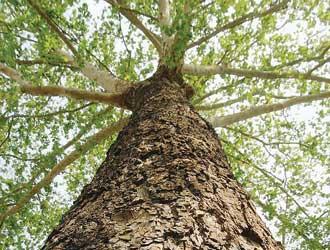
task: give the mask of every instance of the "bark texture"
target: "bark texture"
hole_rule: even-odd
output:
[[[118,136],[117,140],[108,151],[106,159],[100,167],[91,183],[84,188],[82,193],[61,223],[51,234],[46,241],[44,249],[174,249],[232,249],[238,250],[283,249],[273,238],[269,231],[257,215],[254,207],[239,183],[235,180],[216,134],[211,126],[196,113],[188,101],[187,92],[180,80],[171,78],[166,75],[159,74],[143,83],[139,84],[130,91],[127,104],[134,111],[129,123]]]

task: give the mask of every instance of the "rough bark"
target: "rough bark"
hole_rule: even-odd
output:
[[[216,134],[211,126],[197,114],[188,101],[186,88],[180,78],[175,79],[163,74],[159,74],[133,88],[127,98],[127,105],[133,109],[133,114],[129,123],[120,133],[108,152],[106,158],[91,183],[84,188],[80,196],[58,226],[47,239],[44,249],[204,249],[282,249],[280,245],[273,239],[269,231],[256,213],[255,209],[244,190],[234,177]]]

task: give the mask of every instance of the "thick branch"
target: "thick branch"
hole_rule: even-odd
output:
[[[282,2],[281,3],[272,5],[270,8],[262,12],[255,11],[247,14],[228,23],[222,26],[218,26],[214,31],[204,37],[203,37],[192,43],[187,46],[187,49],[189,49],[199,45],[207,41],[221,32],[225,31],[226,30],[231,29],[237,26],[254,19],[266,16],[279,11],[286,8],[289,1],[290,0],[286,0]]]
[[[21,85],[28,84],[28,82],[22,79],[21,76],[16,70],[9,67],[4,64],[0,63],[0,72],[1,72],[7,76],[11,79],[15,81],[19,84]]]
[[[73,98],[78,100],[82,100],[117,105],[115,106],[121,107],[125,107],[123,97],[124,92],[130,87],[126,85],[121,85],[121,80],[117,80],[116,84],[112,86],[110,85],[112,93],[95,92],[77,89],[71,88],[67,88],[59,86],[35,86],[24,80],[17,71],[1,63],[0,64],[0,71],[12,79],[19,83],[22,92],[25,93],[37,96],[43,95],[44,96],[61,96]],[[101,81],[106,81],[108,78],[110,82],[112,78],[109,73],[102,75],[103,74],[96,74],[93,70],[93,66],[91,65],[83,68],[83,70],[91,79]]]
[[[59,62],[51,62],[44,59],[26,60],[16,60],[17,64],[24,65],[47,64],[58,66],[66,66],[75,70],[79,69],[83,75],[89,79],[98,83],[102,87],[109,93],[115,95],[119,95],[126,91],[130,86],[131,88],[131,83],[127,81],[118,78],[114,76],[109,72],[104,70],[99,69],[90,63],[85,63],[80,69],[78,64],[75,62],[73,57],[67,53],[63,51],[57,51],[58,54],[63,57],[63,61]],[[0,71],[6,71],[10,70],[8,67],[0,63]],[[11,69],[12,73],[16,70]]]
[[[97,68],[93,65],[89,63],[86,63],[82,66],[81,70],[82,74],[92,81],[95,81],[101,86],[110,94],[116,95],[120,95],[124,92],[130,87],[131,87],[131,83],[120,79],[114,76],[109,72],[104,70],[101,70]],[[61,50],[56,52],[65,58],[63,59],[70,64],[75,67],[78,67],[78,65],[74,60],[74,58],[67,53]]]
[[[201,65],[185,64],[182,68],[182,73],[184,73],[199,76],[222,74],[226,74],[240,76],[248,78],[274,79],[292,79],[307,80],[311,80],[319,82],[323,82],[330,83],[330,78],[327,78],[311,74],[305,73],[301,73],[296,71],[288,72],[280,72],[264,71],[244,69],[230,68],[223,65]]]
[[[184,56],[188,42],[190,39],[192,18],[191,11],[194,1],[185,1],[184,5],[180,7],[177,7],[176,11],[176,15],[173,19],[172,29],[176,31],[169,37],[166,37],[164,41],[164,49],[161,60],[161,64],[163,64],[170,68],[176,69],[176,71],[180,73],[183,62]]]
[[[309,103],[313,101],[321,100],[323,99],[330,98],[330,92],[324,92],[317,94],[304,96],[296,97],[280,103],[257,106],[241,112],[225,116],[215,117],[210,120],[211,124],[215,127],[225,127],[234,123],[241,121],[264,114],[276,111],[285,109],[291,106],[304,103]]]
[[[170,4],[169,0],[159,0],[159,22],[161,26],[165,26],[169,27],[171,22],[170,15]]]
[[[52,170],[40,181],[24,196],[13,206],[6,211],[0,215],[0,226],[6,218],[16,213],[26,204],[27,204],[34,195],[40,192],[41,189],[49,185],[56,176],[62,172],[65,168],[76,160],[82,155],[89,151],[92,148],[106,139],[113,134],[117,132],[121,129],[127,124],[128,120],[127,119],[123,119],[108,127],[101,130],[95,134],[89,137],[86,142],[72,152],[52,168]]]
[[[167,36],[166,31],[170,26],[171,25],[170,8],[170,1],[168,0],[159,0],[159,23],[161,28],[162,34],[162,46],[164,47],[168,46],[169,40],[170,38]],[[164,50],[165,52],[165,47]]]
[[[161,57],[165,57],[167,53],[173,45],[174,35],[170,36],[168,36],[166,31],[170,28],[171,24],[170,5],[170,1],[168,0],[159,0],[159,22],[161,30],[162,37],[161,38],[162,52]]]
[[[23,93],[29,94],[35,96],[59,96],[72,98],[78,100],[97,102],[108,104],[112,104],[122,108],[124,105],[122,98],[122,96],[118,95],[113,95],[105,93],[99,92],[95,92],[77,89],[71,88],[67,88],[59,86],[34,86],[30,84],[25,84],[20,86]]]
[[[112,76],[106,71],[99,70],[91,64],[87,63],[82,69],[82,73],[91,80],[93,80],[97,82],[109,92],[112,94],[119,94],[123,93],[123,89],[127,87],[127,82],[121,80]],[[39,5],[32,0],[27,0],[30,4],[37,12],[47,23],[53,31],[57,33],[62,40],[68,47],[76,58],[79,59],[80,57],[77,51],[69,40],[65,35],[58,27],[56,23],[44,12]],[[135,17],[136,20],[139,21],[130,11],[126,10],[121,10],[128,14],[129,12],[129,16]],[[69,61],[74,62],[71,57]],[[67,59],[70,56],[66,54]],[[144,25],[141,23],[142,27]]]
[[[98,69],[93,65],[89,63],[86,63],[81,69],[82,74],[85,76],[89,79],[95,81],[101,86],[109,93],[115,95],[119,95],[126,91],[131,85],[132,84],[128,82],[120,79],[113,76],[108,72],[104,70],[100,70]]]
[[[120,13],[126,17],[134,26],[143,32],[146,37],[150,40],[157,50],[160,55],[162,51],[161,48],[161,44],[159,40],[158,36],[144,26],[144,24],[130,11],[125,8],[125,5],[124,5],[122,0],[104,0],[113,6],[119,9]]]

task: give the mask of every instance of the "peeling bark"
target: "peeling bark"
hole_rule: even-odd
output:
[[[202,119],[189,103],[184,85],[180,79],[169,78],[167,74],[159,74],[154,77],[132,88],[127,100],[127,106],[134,107],[130,122],[122,131],[108,152],[106,158],[91,183],[84,188],[80,196],[58,226],[48,238],[43,249],[247,249],[283,249],[273,238],[269,231],[257,215],[254,207],[242,187],[235,179],[215,132],[208,122]]]

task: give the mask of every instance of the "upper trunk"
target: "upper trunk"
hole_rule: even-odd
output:
[[[187,94],[180,79],[159,74],[128,92],[128,104],[134,111],[129,123],[118,136],[117,140],[111,147],[104,162],[89,185],[85,186],[82,193],[71,209],[64,217],[62,222],[47,239],[44,249],[281,249],[280,245],[272,238],[270,233],[258,216],[248,197],[234,177],[215,132],[209,124],[196,113],[188,101]]]

